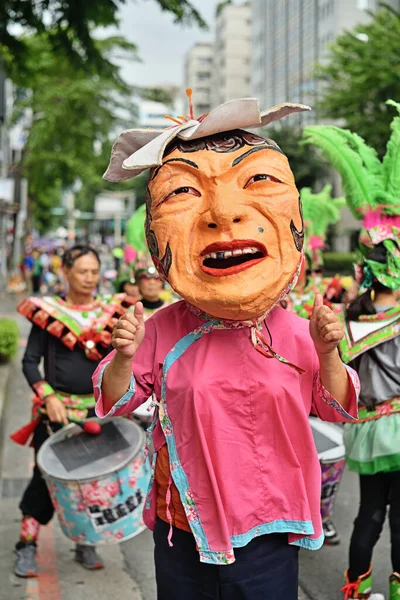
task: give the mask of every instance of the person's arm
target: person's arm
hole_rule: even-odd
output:
[[[29,384],[35,393],[42,401],[51,422],[62,423],[67,424],[67,420],[65,408],[61,401],[58,399],[52,386],[45,380],[40,372],[39,367],[42,358],[45,354],[47,347],[47,337],[49,334],[36,325],[33,325],[28,339],[27,345],[22,362],[23,373]]]
[[[95,396],[97,404],[96,409],[98,416],[103,417],[109,414],[124,414],[134,409],[131,405],[132,401],[138,404],[147,400],[152,392],[152,348],[153,344],[150,336],[146,336],[146,344],[139,350],[145,336],[145,331],[143,311],[143,306],[140,302],[135,305],[134,313],[127,311],[118,321],[113,330],[112,341],[114,351],[101,362],[94,373],[93,380]],[[136,360],[139,355],[142,360]],[[132,368],[135,360],[135,369]]]
[[[133,357],[126,357],[118,352],[116,352],[113,357],[104,370],[101,389],[102,391],[104,413],[108,413],[120,398],[124,396],[129,390],[131,382]]]
[[[342,363],[337,348],[343,336],[343,326],[338,318],[329,307],[323,305],[323,299],[321,295],[316,295],[312,316],[310,322],[310,333],[313,340],[317,356],[319,368],[315,374],[313,397],[313,404],[318,415],[325,420],[350,420],[357,417],[357,403],[359,391],[359,382],[357,374],[351,369]],[[332,413],[327,407],[335,409],[336,413]]]

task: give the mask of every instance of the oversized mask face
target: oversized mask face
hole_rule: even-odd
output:
[[[146,233],[151,254],[159,271],[177,293],[187,301],[208,314],[223,319],[242,320],[260,317],[271,308],[294,278],[302,258],[303,232],[299,195],[287,159],[273,142],[241,130],[237,130],[189,142],[177,139],[167,148],[162,165],[153,170],[150,178],[147,210]]]

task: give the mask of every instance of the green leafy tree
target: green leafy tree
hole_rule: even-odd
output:
[[[130,103],[131,89],[119,76],[117,66],[109,73],[87,75],[85,69],[73,66],[68,58],[55,54],[47,36],[39,34],[25,37],[23,41],[29,50],[25,70],[19,71],[10,54],[6,55],[8,72],[16,85],[28,91],[17,101],[15,118],[28,109],[32,115],[30,128],[23,156],[23,174],[28,180],[29,185],[28,194],[35,222],[40,230],[45,230],[50,224],[50,208],[58,203],[62,191],[71,186],[77,177],[84,182],[86,187],[98,186],[105,167],[104,156],[110,152],[110,133],[117,127],[126,127],[129,123],[122,117],[135,114],[134,106]],[[135,58],[135,47],[118,36],[97,41],[99,51],[109,61],[115,51],[125,51],[129,57]]]
[[[19,37],[13,33],[12,25],[17,25],[28,31],[39,34],[46,39],[56,54],[65,55],[78,66],[94,68],[99,71],[109,71],[113,67],[101,51],[92,31],[97,27],[118,26],[118,9],[129,0],[48,0],[1,0],[0,5],[0,46],[7,50],[20,70],[25,68],[30,49],[25,38]],[[173,13],[176,22],[184,24],[193,22],[204,28],[206,24],[197,10],[189,0],[155,0],[161,10]],[[140,5],[138,5],[138,15],[140,15]]]
[[[323,95],[317,106],[320,117],[342,120],[343,125],[361,135],[369,145],[376,149],[380,158],[384,155],[389,133],[392,114],[386,103],[387,98],[400,99],[400,14],[389,7],[382,6],[380,10],[371,15],[371,21],[367,24],[360,25],[338,37],[335,43],[331,46],[327,64],[317,67],[317,76],[323,84],[321,88]]]
[[[328,178],[329,172],[329,165],[322,157],[320,152],[313,148],[306,148],[302,143],[302,129],[285,125],[273,128],[269,127],[263,131],[263,135],[274,140],[280,147],[287,157],[294,175],[298,190],[304,187],[314,188],[317,182]]]

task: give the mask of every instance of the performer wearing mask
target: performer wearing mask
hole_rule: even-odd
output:
[[[192,117],[163,132],[125,131],[114,146],[107,178],[114,181],[130,178],[150,166],[146,226],[147,240],[157,271],[184,300],[159,311],[144,324],[142,303],[118,322],[113,333],[114,351],[100,364],[94,376],[97,415],[130,413],[153,393],[159,408],[152,426],[155,452],[153,458],[154,480],[143,517],[154,533],[158,599],[289,600],[298,599],[298,548],[318,549],[324,541],[319,507],[321,472],[308,420],[311,409],[324,419],[342,421],[357,417],[357,376],[342,364],[336,348],[343,334],[339,321],[318,295],[310,323],[277,306],[295,283],[303,262],[303,232],[299,197],[287,159],[275,143],[243,130],[267,124],[289,113],[308,109],[300,105],[284,104],[260,114],[256,99],[231,100],[198,120]]]
[[[93,296],[99,281],[100,260],[97,251],[90,247],[78,245],[65,252],[63,259],[64,275],[68,283],[68,291],[65,297],[28,298],[19,305],[18,311],[32,322],[32,327],[23,359],[23,372],[34,392],[33,419],[31,423],[14,434],[11,439],[21,444],[28,442],[33,432],[32,444],[36,455],[49,434],[49,430],[55,431],[67,424],[69,418],[80,420],[94,415],[94,401],[91,378],[99,362],[110,350],[112,324],[126,310],[123,306],[125,295],[103,298]],[[40,526],[48,523],[53,515],[54,509],[45,482],[37,465],[35,465],[32,479],[24,493],[20,505],[22,516],[20,538],[16,546],[15,574],[21,577],[37,577],[36,551]],[[94,547],[76,544],[75,559],[88,569],[102,568],[103,564]],[[44,358],[44,378],[40,372],[39,365]]]

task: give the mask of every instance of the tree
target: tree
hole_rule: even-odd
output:
[[[27,109],[31,114],[31,124],[23,157],[23,173],[29,184],[28,194],[36,224],[42,232],[49,226],[51,218],[49,208],[58,204],[62,191],[72,185],[78,177],[87,187],[98,186],[106,165],[105,156],[109,154],[111,146],[110,133],[117,127],[132,126],[132,121],[128,121],[125,115],[135,115],[135,110],[130,101],[132,90],[119,76],[119,69],[115,66],[111,73],[93,74],[89,77],[85,69],[73,66],[67,57],[54,54],[47,35],[39,34],[25,37],[23,41],[28,50],[25,70],[20,71],[9,54],[5,57],[8,70],[15,84],[26,91],[16,103],[16,118]],[[97,51],[111,63],[111,56],[116,50],[125,52],[135,59],[135,47],[118,36],[97,41]]]
[[[315,188],[316,183],[327,178],[329,174],[329,167],[326,161],[321,157],[321,153],[313,148],[307,148],[301,143],[302,139],[302,129],[286,125],[279,125],[273,128],[269,127],[263,131],[263,135],[274,140],[280,147],[287,157],[294,175],[298,190],[304,187]]]
[[[99,50],[93,31],[97,27],[118,26],[118,10],[127,0],[120,0],[55,0],[1,0],[0,5],[0,47],[6,50],[20,70],[25,68],[29,47],[26,43],[26,38],[19,37],[12,32],[12,26],[17,25],[30,32],[40,34],[51,46],[54,53],[65,55],[77,66],[109,72],[111,67],[110,63]],[[187,23],[194,22],[204,29],[206,24],[197,10],[189,0],[155,0],[161,9],[174,14],[176,23]]]
[[[327,65],[318,65],[317,77],[322,83],[323,96],[317,105],[320,117],[342,120],[343,125],[362,136],[368,144],[376,149],[380,158],[384,155],[389,133],[392,116],[386,102],[389,98],[400,99],[400,13],[384,5],[379,11],[371,15],[370,23],[358,26],[340,36],[331,47]]]

